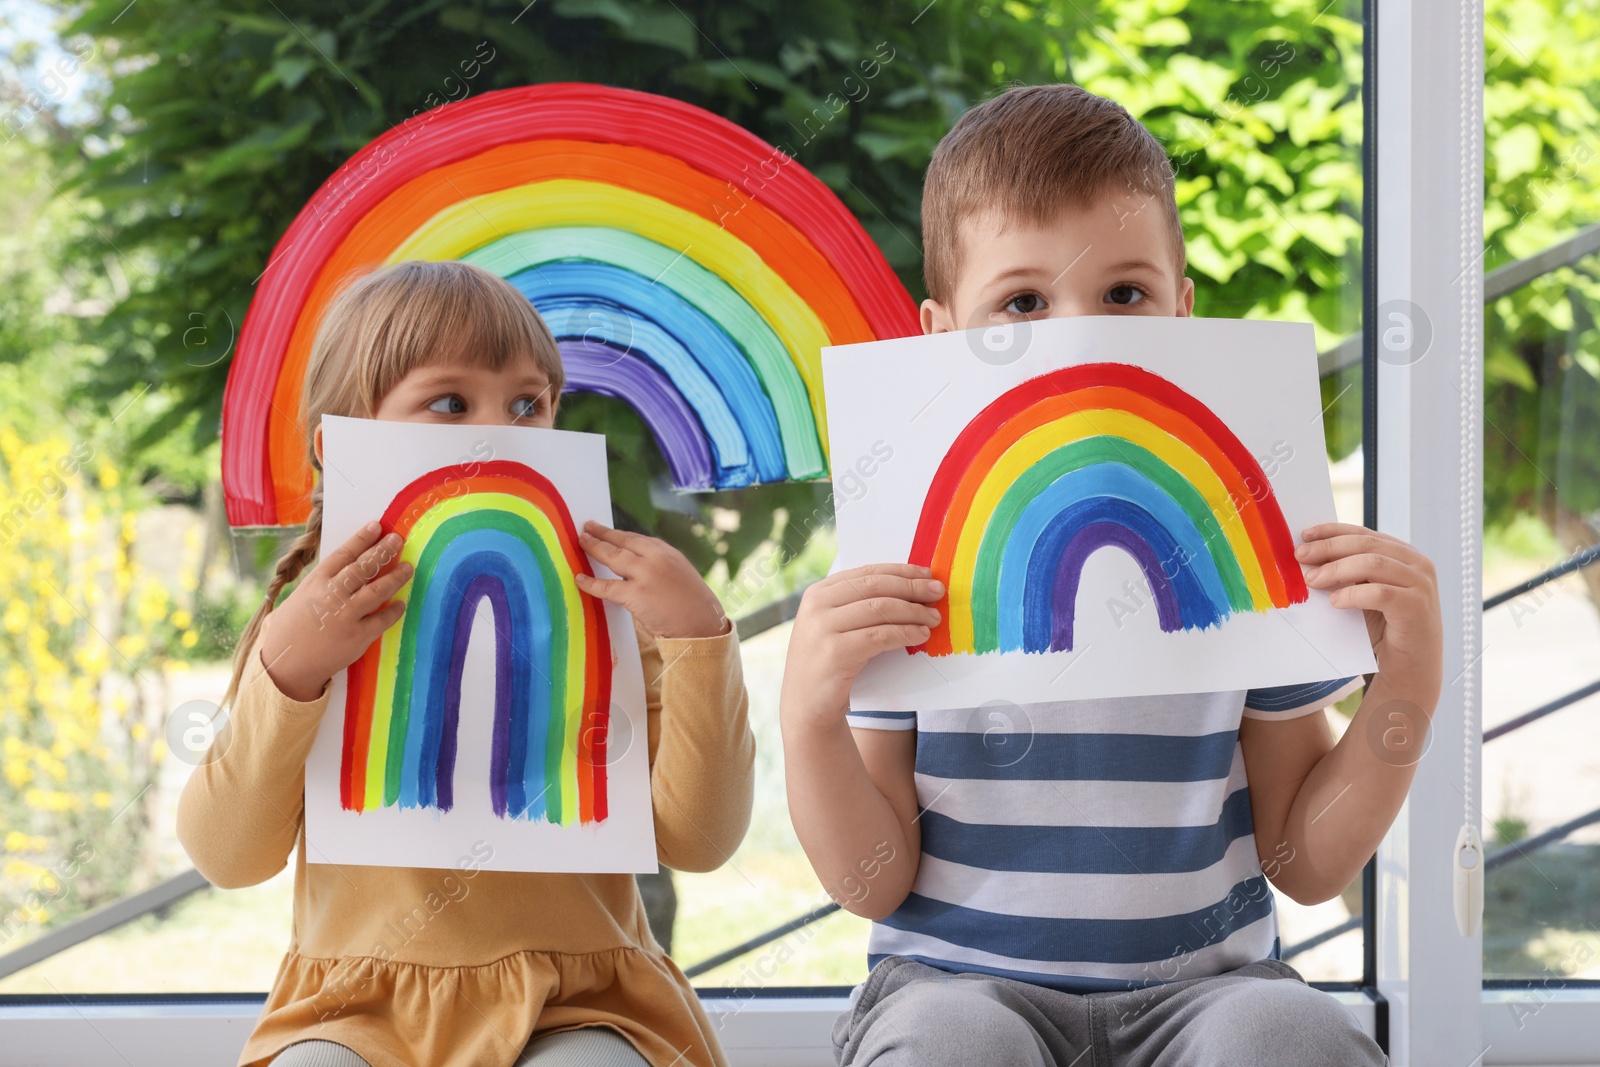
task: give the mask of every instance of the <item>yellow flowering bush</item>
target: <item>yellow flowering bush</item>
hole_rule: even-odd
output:
[[[188,607],[175,603],[163,580],[138,562],[136,532],[141,495],[91,443],[54,435],[32,443],[0,425],[0,766],[0,831],[5,858],[0,867],[0,952],[22,934],[114,899],[157,875],[148,845],[159,764],[165,754],[166,678],[171,662],[196,640]]]

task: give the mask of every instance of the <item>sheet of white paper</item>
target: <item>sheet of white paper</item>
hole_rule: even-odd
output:
[[[453,868],[470,855],[481,868],[511,871],[574,872],[643,872],[657,869],[647,756],[644,684],[631,615],[613,604],[604,604],[611,645],[612,693],[606,764],[609,815],[603,820],[568,825],[496,815],[490,802],[491,731],[495,698],[495,620],[488,598],[478,601],[462,673],[453,808],[384,806],[360,812],[342,808],[339,786],[347,688],[345,670],[333,677],[329,702],[306,766],[307,862]],[[424,474],[462,463],[474,474],[491,459],[520,462],[547,478],[565,501],[577,531],[589,519],[612,524],[603,436],[503,425],[433,425],[327,416],[322,419],[325,481],[323,545],[338,546],[367,522],[381,517],[399,491]],[[461,495],[461,489],[441,488],[426,506]],[[596,575],[614,577],[613,573],[591,559]],[[414,595],[407,602],[408,613],[421,607]]]
[[[1259,463],[1271,484],[1295,545],[1306,526],[1336,519],[1324,443],[1313,331],[1308,324],[1220,319],[1097,316],[1048,319],[1007,326],[825,348],[822,355],[839,549],[835,571],[875,562],[906,562],[936,472],[959,433],[993,400],[1023,382],[1062,367],[1103,362],[1131,364],[1159,375],[1211,408]],[[1084,564],[1076,597],[1071,650],[930,654],[896,651],[877,656],[858,676],[850,700],[856,709],[902,710],[976,707],[994,699],[1022,703],[1110,696],[1221,691],[1314,682],[1370,672],[1377,669],[1360,611],[1334,608],[1324,593],[1311,589],[1308,601],[1262,612],[1237,610],[1209,628],[1163,630],[1142,571],[1129,551],[1093,551]]]

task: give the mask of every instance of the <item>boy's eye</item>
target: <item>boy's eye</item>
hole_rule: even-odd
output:
[[[1137,303],[1145,299],[1146,295],[1142,290],[1135,286],[1129,285],[1119,285],[1112,288],[1107,292],[1105,300],[1110,303],[1124,305],[1129,305]]]
[[[536,396],[522,396],[513,402],[514,418],[533,418],[537,416],[542,408],[543,394]]]
[[[465,402],[457,394],[448,394],[431,401],[428,405],[428,410],[446,414],[460,414],[465,412],[466,408]],[[453,407],[447,411],[443,411],[436,406],[442,402],[453,402],[460,407]]]
[[[1005,310],[1014,314],[1027,315],[1039,310],[1043,305],[1043,301],[1037,294],[1029,293],[1022,293],[1011,298],[1005,306]]]

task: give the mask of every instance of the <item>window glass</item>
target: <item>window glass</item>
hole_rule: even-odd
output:
[[[1520,3],[1491,0],[1486,10],[1485,176],[1484,595],[1501,601],[1483,615],[1483,711],[1482,831],[1487,855],[1484,922],[1484,978],[1493,981],[1600,977],[1600,913],[1594,884],[1600,865],[1600,812],[1587,740],[1600,685],[1600,565],[1595,563],[1511,597],[1497,597],[1600,543],[1600,461],[1594,445],[1600,430],[1600,255],[1600,187],[1592,132],[1600,101],[1600,18],[1592,6],[1545,0]]]
[[[319,183],[372,137],[439,104],[534,81],[587,80],[673,95],[725,115],[788,150],[853,210],[916,299],[921,297],[919,182],[933,145],[964,108],[1014,82],[1072,80],[1122,103],[1166,144],[1174,165],[1198,315],[1310,320],[1323,356],[1325,420],[1340,518],[1361,521],[1362,5],[1354,0],[1123,0],[872,5],[824,23],[806,4],[756,17],[742,4],[532,5],[515,19],[458,6],[383,22],[287,0],[257,18],[210,3],[74,9],[24,1],[0,14],[0,41],[14,56],[0,99],[0,504],[0,809],[6,848],[0,954],[133,894],[173,884],[190,868],[174,836],[174,805],[203,745],[189,713],[223,694],[231,650],[292,533],[230,531],[222,507],[216,434],[225,375],[251,295],[279,237]],[[825,486],[777,486],[685,499],[663,490],[638,420],[599,397],[564,402],[563,426],[606,431],[614,444],[613,495],[620,511],[691,553],[737,617],[778,600],[826,572],[834,544]],[[248,890],[200,890],[13,974],[0,975],[0,993],[265,991],[289,939],[292,866]],[[672,954],[687,970],[827,904],[786,815],[776,701],[789,631],[785,623],[743,642],[759,761],[755,813],[747,840],[720,871],[671,877]],[[699,974],[697,985],[765,988],[852,985],[865,976],[866,921],[836,911]],[[1313,908],[1278,897],[1283,948],[1309,980],[1361,978],[1360,886]],[[1509,119],[1490,156],[1531,179],[1576,147],[1531,149]],[[1571,339],[1593,320],[1570,300]],[[1550,294],[1579,283],[1575,270],[1544,283]],[[669,883],[654,878],[647,898],[668,901]],[[1341,730],[1355,700],[1329,717]]]

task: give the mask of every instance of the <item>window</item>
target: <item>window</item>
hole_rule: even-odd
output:
[[[1600,1015],[1581,983],[1600,977],[1593,885],[1599,816],[1582,731],[1595,696],[1597,487],[1596,195],[1596,13],[1580,0],[1487,0],[1485,11],[1435,0],[1103,0],[881,5],[824,27],[804,8],[750,22],[738,4],[539,5],[513,18],[461,8],[380,24],[285,0],[269,18],[192,12],[193,37],[173,36],[159,4],[71,16],[28,2],[0,14],[0,37],[18,58],[3,80],[0,262],[0,688],[6,864],[0,871],[0,1014],[31,1009],[18,996],[259,994],[269,987],[287,941],[293,874],[226,893],[202,887],[172,835],[174,805],[190,766],[185,705],[221,695],[232,640],[254,609],[285,537],[229,534],[217,489],[216,408],[253,279],[308,192],[375,132],[446,101],[535,80],[594,80],[688,98],[790,147],[855,212],[914,296],[922,295],[916,193],[929,149],[963,107],[1011,81],[1073,80],[1122,102],[1166,143],[1175,164],[1198,314],[1312,320],[1322,355],[1324,419],[1340,517],[1376,522],[1424,547],[1439,563],[1447,629],[1447,688],[1406,810],[1362,882],[1316,908],[1277,898],[1284,955],[1310,979],[1369,1003],[1371,1025],[1413,1056],[1424,1046],[1454,1062],[1555,1062]],[[867,922],[829,907],[788,825],[775,706],[796,591],[825,572],[833,551],[825,492],[804,487],[744,490],[685,505],[622,463],[612,474],[615,499],[712,560],[708,577],[745,622],[744,661],[758,743],[757,811],[743,847],[716,873],[672,876],[672,954],[705,992],[836,994],[864,978]],[[1487,869],[1482,940],[1457,933],[1439,855],[1464,821],[1480,826]],[[572,409],[578,428],[639,431],[600,403]],[[1343,730],[1359,697],[1329,715]]]
[[[800,115],[794,152],[853,207],[917,296],[921,294],[914,180],[958,99],[970,101],[1012,81],[1069,78],[1122,102],[1169,146],[1201,315],[1311,319],[1324,355],[1326,422],[1343,517],[1359,521],[1362,507],[1361,402],[1363,10],[1354,2],[1241,5],[1211,0],[1173,7],[1111,0],[1096,4],[1019,6],[999,12],[963,4],[852,27],[864,43],[882,37],[880,82],[825,54],[794,24],[792,40],[746,42],[753,58],[692,67],[710,81],[687,94],[778,129],[769,112]],[[194,754],[185,750],[186,702],[214,700],[227,683],[226,655],[286,539],[229,533],[217,507],[215,453],[134,456],[130,438],[182,426],[205,437],[162,392],[129,382],[127,415],[82,438],[86,476],[47,517],[65,530],[76,507],[103,520],[75,556],[41,520],[26,534],[40,568],[63,576],[60,590],[16,586],[12,691],[10,899],[39,902],[13,911],[14,942],[107,924],[71,925],[106,905],[138,916],[0,979],[7,993],[259,992],[269,986],[286,941],[293,868],[249,890],[201,890],[173,836],[173,808]],[[866,922],[827,905],[791,831],[784,798],[775,702],[788,632],[780,622],[743,645],[760,761],[756,816],[743,848],[717,873],[674,876],[673,955],[706,987],[846,987],[864,978]],[[146,61],[109,60],[109,45],[223,78],[210,61],[135,23],[93,18],[68,28],[39,6],[16,17],[11,37],[36,49],[23,80],[45,94],[37,113],[17,113],[11,151],[39,189],[63,163],[40,133],[48,122],[84,139],[93,178],[121,169],[113,136],[141,117],[120,84]],[[322,23],[310,8],[272,24],[220,30],[213,44],[266,64],[252,92],[297,108],[323,88],[357,91],[381,59],[405,50],[449,73],[438,87],[451,98],[526,80],[503,56],[523,43],[510,29],[487,27],[436,44],[419,34],[373,38],[349,23],[325,27],[339,47],[305,50],[300,29]],[[118,306],[120,337],[155,348],[157,336],[218,393],[241,294],[196,292],[198,310],[173,323],[144,323],[125,295],[174,270],[169,247],[115,211],[106,231],[133,235],[93,307],[72,310],[81,320]],[[730,600],[753,612],[823,574],[832,551],[825,499],[793,495],[779,506],[750,491],[715,503],[726,535],[775,517],[781,522],[731,576],[721,563],[710,574]],[[1279,897],[1283,946],[1311,979],[1346,984],[1363,980],[1360,885],[1312,909]],[[31,643],[48,636],[65,678],[94,664],[108,732],[121,747],[100,748],[67,728],[69,714],[94,716],[81,693],[77,704],[22,701],[36,663]],[[80,222],[97,208],[85,193],[27,200],[32,241],[60,243],[63,255],[96,240]],[[535,15],[567,53],[570,77],[612,77],[596,46],[610,31],[599,20]],[[79,441],[56,418],[15,437],[13,494]],[[264,228],[192,237],[222,256],[264,254],[299,204],[273,201]],[[763,92],[775,62],[820,100],[836,79],[842,100],[824,116]],[[982,59],[920,75],[909,60],[981,31]],[[719,21],[667,16],[668,37],[718,42]],[[158,179],[170,220],[197,210],[195,187]],[[887,178],[844,168],[863,151],[901,162]],[[793,560],[802,507],[817,502],[820,530]],[[374,90],[426,106],[437,101],[415,80]],[[815,919],[704,970],[741,944],[808,916]],[[345,150],[286,156],[324,174]],[[229,89],[219,104],[245,124],[263,121]],[[97,625],[87,607],[99,600],[117,625]],[[74,337],[90,349],[109,334],[87,328]],[[264,179],[259,162],[243,165],[249,190]],[[453,43],[472,43],[473,63],[457,64]],[[128,370],[82,355],[110,379]],[[21,374],[12,383],[15,404],[33,392]],[[275,41],[289,60],[257,59]],[[746,106],[752,90],[768,111]]]
[[[1600,339],[1594,324],[1600,309],[1600,229],[1591,181],[1596,154],[1577,115],[1591,114],[1600,98],[1600,72],[1591,54],[1600,23],[1590,9],[1564,4],[1489,4],[1486,19],[1485,394],[1484,463],[1484,691],[1483,808],[1487,854],[1483,962],[1486,984],[1515,988],[1600,978],[1600,923],[1591,882],[1600,859],[1600,804],[1580,739],[1600,688],[1595,652],[1600,648],[1600,471],[1592,444],[1600,424]]]

